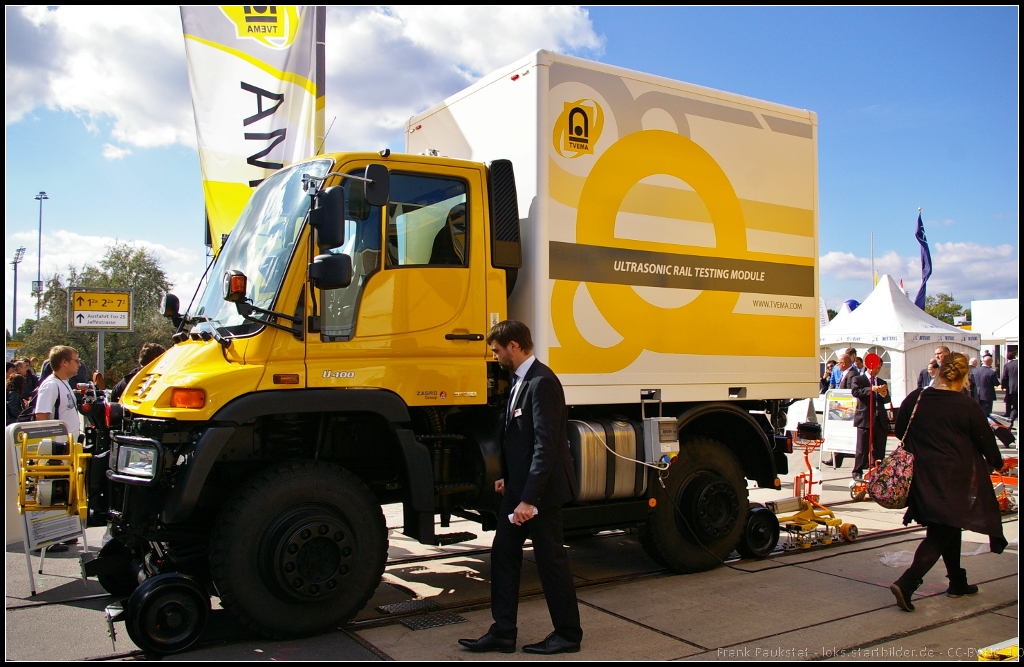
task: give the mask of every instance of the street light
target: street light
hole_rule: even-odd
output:
[[[33,198],[39,201],[39,222],[38,245],[37,270],[37,278],[33,285],[33,291],[35,291],[37,300],[37,316],[36,321],[38,322],[40,318],[41,296],[42,292],[41,269],[41,244],[42,222],[42,201],[48,199],[48,197],[45,191],[41,191]]]
[[[11,263],[13,267],[14,276],[13,307],[13,314],[12,337],[16,335],[17,331],[17,302],[18,294],[17,290],[18,272],[18,266],[23,260],[26,249],[25,247],[19,247],[16,251],[13,259]]]

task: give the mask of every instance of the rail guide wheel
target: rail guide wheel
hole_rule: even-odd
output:
[[[167,573],[148,579],[135,590],[125,605],[124,618],[126,629],[132,641],[147,654],[168,655],[181,652],[195,644],[205,630],[210,610],[210,600],[208,594],[191,576],[175,573]]]
[[[843,523],[839,528],[840,534],[845,541],[851,543],[856,541],[859,535],[859,530],[855,524],[847,523]]]

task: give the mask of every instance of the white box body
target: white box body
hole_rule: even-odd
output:
[[[818,272],[817,121],[815,113],[545,51],[536,51],[408,121],[406,150],[482,162],[505,158],[514,164],[520,212],[524,262],[509,302],[509,318],[525,321],[533,331],[536,355],[560,376],[569,405],[636,402],[640,388],[661,387],[664,402],[817,397],[818,393]]]

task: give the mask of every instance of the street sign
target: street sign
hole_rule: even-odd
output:
[[[131,290],[104,288],[71,287],[68,291],[68,331],[96,331],[129,332],[133,331],[133,294]]]
[[[6,346],[6,361],[10,362],[14,359],[17,354],[18,350],[22,347],[24,343],[19,341],[7,341]]]

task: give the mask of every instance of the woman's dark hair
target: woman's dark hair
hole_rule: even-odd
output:
[[[140,366],[144,367],[164,353],[165,349],[161,344],[148,342],[143,345],[140,351],[138,361]]]
[[[24,388],[25,380],[25,376],[19,374],[15,374],[6,380],[6,388],[8,392],[14,391],[21,395]]]

